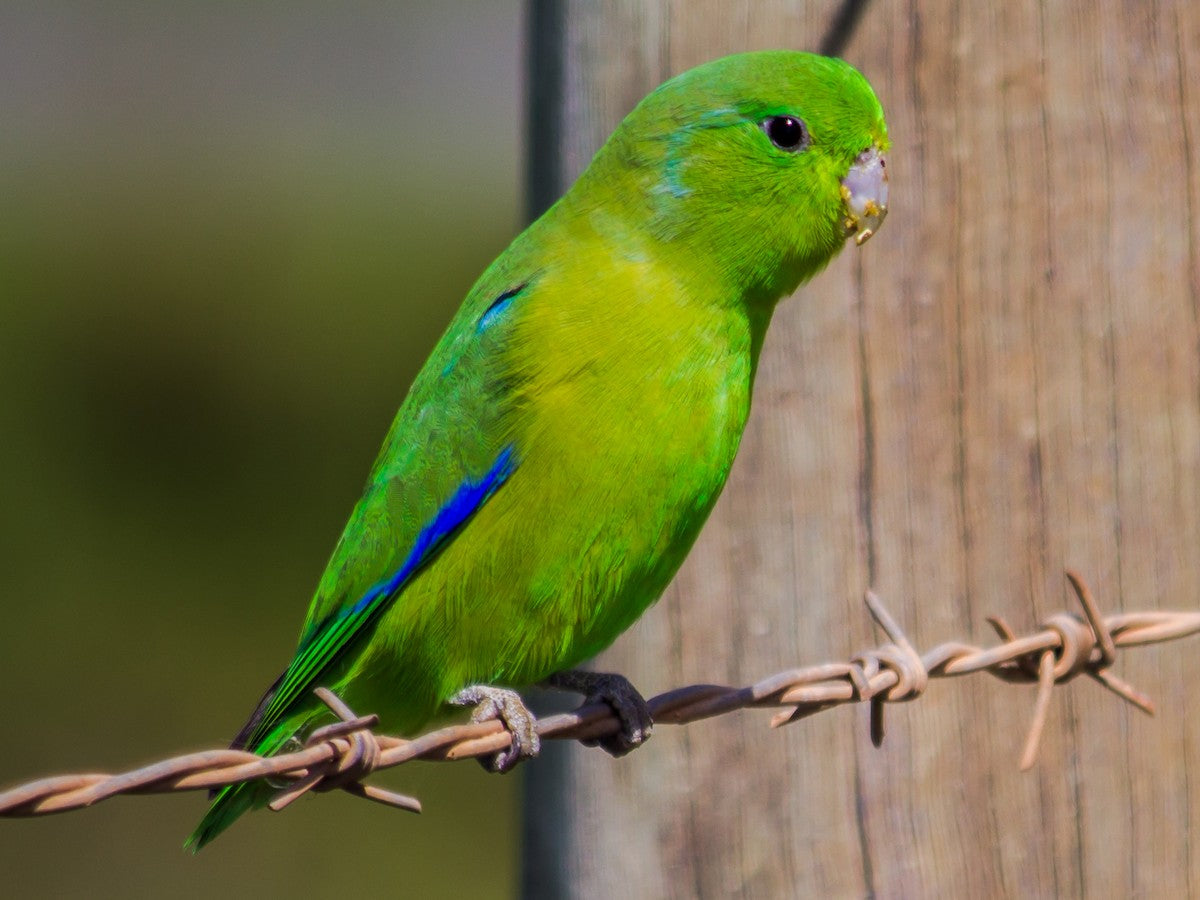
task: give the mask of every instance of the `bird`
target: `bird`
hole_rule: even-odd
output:
[[[375,712],[384,727],[408,734],[455,706],[471,706],[474,721],[499,718],[511,734],[511,746],[486,762],[499,772],[538,752],[535,722],[515,689],[543,683],[610,704],[619,715],[621,730],[600,743],[617,756],[644,742],[653,724],[644,700],[624,677],[577,668],[611,644],[662,594],[686,556],[726,482],[748,417],[759,354],[776,304],[824,267],[850,238],[860,245],[877,231],[887,212],[889,137],[881,105],[864,76],[842,60],[789,49],[728,55],[685,71],[652,90],[622,121],[566,194],[514,239],[477,279],[404,398],[311,601],[293,660],[264,695],[232,746],[267,756],[295,744],[330,714],[312,692],[327,687],[355,710]],[[274,790],[261,780],[222,788],[185,846],[197,851],[246,811],[266,804]]]

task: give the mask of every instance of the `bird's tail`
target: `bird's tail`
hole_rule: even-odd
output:
[[[209,809],[193,832],[184,843],[184,849],[196,853],[232,824],[243,813],[265,805],[268,801],[270,792],[266,785],[256,782],[252,782],[224,787],[218,793]]]
[[[194,831],[184,843],[184,849],[196,853],[214,839],[245,812],[265,806],[277,789],[262,779],[221,788],[216,794],[210,807]],[[267,737],[250,749],[262,756],[269,756],[280,751],[310,716],[306,715],[287,720],[271,732]]]

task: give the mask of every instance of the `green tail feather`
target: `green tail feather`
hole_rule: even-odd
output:
[[[244,813],[265,806],[276,790],[263,779],[224,787],[218,791],[210,807],[194,831],[184,843],[184,849],[195,853],[212,841]],[[308,711],[298,716],[294,716],[274,729],[267,737],[250,749],[261,756],[269,756],[279,752],[292,737],[303,729],[315,713]]]
[[[260,782],[252,782],[226,787],[220,790],[209,809],[193,832],[184,843],[184,849],[196,853],[214,839],[244,813],[253,809],[266,805],[272,792],[268,786]]]

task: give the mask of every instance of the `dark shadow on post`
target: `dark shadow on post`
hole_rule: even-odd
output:
[[[527,53],[526,132],[526,216],[528,221],[533,221],[555,202],[564,190],[560,155],[562,128],[564,78],[565,12],[563,0],[530,0],[526,14]]]
[[[526,8],[527,51],[525,209],[527,221],[534,221],[560,197],[565,188],[561,158],[564,97],[565,0],[530,0]],[[537,761],[538,777],[525,777],[522,785],[521,896],[529,898],[557,898],[570,896],[566,864],[562,851],[565,845],[560,832],[569,820],[568,804],[561,787],[569,783],[570,748],[557,742],[546,742]],[[544,697],[532,696],[536,712],[543,713]]]
[[[868,5],[869,0],[844,0],[829,27],[819,46],[819,51],[822,55],[839,57],[843,55]]]

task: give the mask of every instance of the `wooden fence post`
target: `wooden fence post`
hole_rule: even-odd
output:
[[[661,603],[599,660],[651,693],[697,680],[739,684],[790,666],[844,658],[879,641],[858,598],[872,585],[921,649],[950,639],[988,640],[987,614],[1027,626],[1068,605],[1063,567],[1082,570],[1106,610],[1197,607],[1200,590],[1200,165],[1200,5],[1182,0],[1149,3],[914,0],[870,5],[845,55],[877,87],[892,129],[892,210],[884,229],[862,250],[848,248],[829,270],[780,307],[764,353],[750,426],[727,491],[686,566]],[[832,711],[773,733],[766,714],[744,713],[682,728],[659,727],[650,745],[622,761],[573,746],[527,767],[526,894],[541,896],[1186,896],[1200,891],[1200,773],[1200,702],[1190,687],[1200,674],[1194,646],[1178,645],[1123,654],[1119,671],[1158,700],[1159,718],[1147,719],[1084,680],[1057,690],[1038,765],[1026,775],[1015,768],[1033,692],[978,677],[933,685],[919,702],[891,710],[884,748],[870,747],[864,709]],[[537,0],[531,4],[533,203],[540,208],[576,174],[624,112],[665,77],[720,54],[763,47],[816,48],[838,4],[742,0]]]

